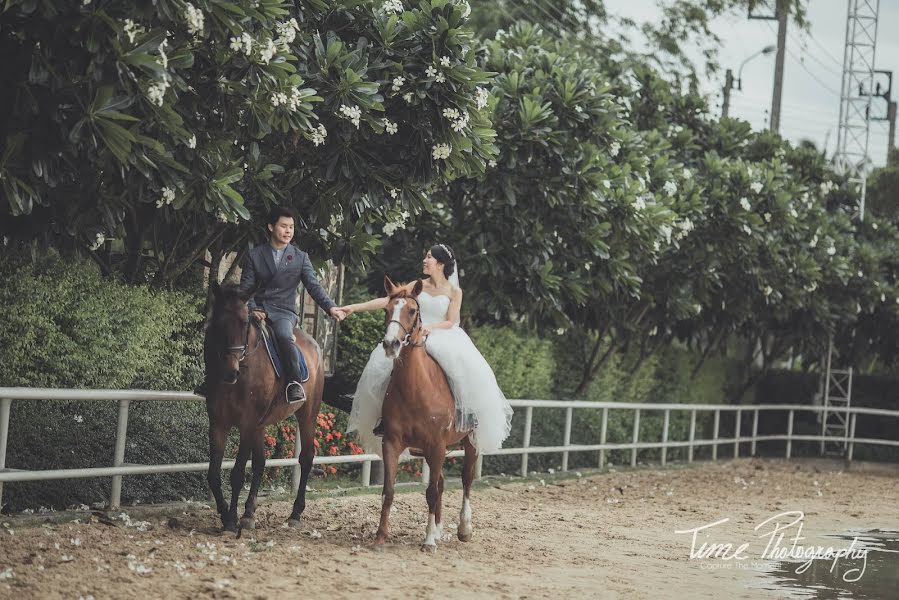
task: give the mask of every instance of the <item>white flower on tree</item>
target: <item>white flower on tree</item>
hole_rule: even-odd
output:
[[[451,146],[445,143],[441,143],[433,146],[432,151],[432,156],[434,160],[446,159],[450,156],[451,152]]]
[[[497,162],[494,160],[492,159],[488,161],[488,166],[492,168],[494,168],[497,166]]]
[[[168,187],[163,187],[161,193],[161,197],[157,200],[156,205],[157,208],[172,204],[175,198],[175,191]]]
[[[185,18],[187,25],[188,32],[191,34],[197,34],[202,32],[204,25],[204,15],[202,11],[189,3],[185,3]]]
[[[815,248],[817,246],[819,239],[817,234],[815,234],[809,244],[810,249],[811,248]]]
[[[396,189],[392,188],[389,189],[389,196],[390,194],[391,198],[396,199],[398,196],[398,192]]]
[[[403,94],[403,98],[405,102],[410,103],[411,103],[412,99],[412,93],[410,92],[406,92],[408,93]]]
[[[742,208],[747,211],[750,211],[752,207],[751,208],[751,204],[749,201],[746,197],[741,197],[739,202]]]
[[[325,143],[327,136],[327,131],[323,124],[319,124],[319,126],[312,130],[311,135],[313,144],[317,147]]]
[[[166,91],[169,86],[168,82],[164,81],[151,83],[147,91],[147,98],[154,104],[161,107],[163,104],[164,98]]]
[[[158,47],[159,59],[159,63],[165,71],[168,66],[168,58],[165,49],[167,45],[167,40],[163,38],[163,40]],[[165,73],[163,77],[167,78],[169,74]]]
[[[746,224],[742,224],[741,228],[746,234],[751,236],[752,234],[752,229]]]
[[[476,99],[475,97],[476,105],[478,110],[485,108],[487,106],[489,97],[489,93],[486,89],[482,87],[478,87],[476,91]]]
[[[277,48],[274,42],[270,37],[266,41],[265,45],[260,52],[260,61],[264,64],[268,64],[277,52]]]
[[[443,72],[438,72],[435,78],[435,82],[440,83],[444,83],[446,79],[445,80],[445,76]]]
[[[270,101],[273,107],[286,106],[289,100],[287,94],[284,92],[279,91],[272,94]]]
[[[393,135],[397,133],[398,129],[398,125],[395,123],[390,121],[386,118],[382,119],[385,130],[389,135]]]
[[[385,11],[395,13],[393,14],[398,14],[404,12],[404,8],[403,4],[401,0],[385,0],[383,7]]]
[[[129,43],[134,43],[136,36],[144,31],[142,27],[138,25],[131,19],[126,19],[125,21],[123,30],[129,40]]]
[[[634,207],[636,211],[641,211],[646,208],[646,203],[643,197],[641,196],[635,199],[634,203]]]
[[[434,66],[430,66],[426,69],[425,73],[427,77],[433,77],[437,75],[437,70]]]
[[[450,57],[446,56],[442,56],[439,61],[441,66],[444,67],[450,67],[451,63],[451,61]]]
[[[769,212],[765,212],[763,216],[765,221],[769,223],[771,222],[772,218],[772,214]]]
[[[394,78],[392,82],[392,91],[399,92],[401,88],[405,83],[405,78],[401,76],[397,76],[399,77]]]
[[[763,184],[760,182],[756,181],[751,184],[750,187],[753,192],[757,194],[761,192],[763,188]]]
[[[669,197],[674,195],[677,191],[677,185],[672,181],[666,181],[663,187],[664,191],[668,194]]]
[[[278,36],[277,44],[281,45],[282,47],[293,42],[299,29],[298,23],[295,18],[291,18],[289,21],[277,24],[276,29]]]
[[[683,175],[684,179],[691,179],[692,177],[692,173],[689,169],[685,168],[683,171]]]
[[[346,118],[350,120],[353,125],[358,129],[359,127],[361,115],[361,110],[358,106],[353,106],[341,105],[340,109],[340,113]]]
[[[197,144],[197,139],[195,134],[193,134],[187,141],[186,143],[187,147],[191,149],[195,149]]]
[[[828,255],[832,256],[836,254],[836,250],[835,246],[832,245],[828,247],[826,251]]]
[[[618,156],[619,152],[620,152],[621,146],[619,142],[616,141],[611,143],[609,147],[609,152],[612,157],[614,157]]]

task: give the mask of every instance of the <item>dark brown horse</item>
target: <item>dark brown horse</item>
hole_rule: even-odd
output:
[[[429,510],[429,520],[421,551],[435,551],[442,534],[442,496],[444,488],[443,465],[448,447],[461,442],[464,448],[463,481],[463,503],[457,535],[460,541],[469,541],[472,535],[470,493],[475,471],[477,452],[469,437],[469,433],[456,431],[456,414],[454,397],[442,368],[426,351],[418,298],[422,290],[422,281],[399,287],[385,276],[385,288],[389,296],[386,312],[384,347],[388,356],[394,358],[394,367],[383,403],[382,414],[385,432],[383,440],[384,482],[382,512],[375,542],[376,547],[384,546],[388,533],[388,520],[394,496],[394,488],[400,454],[408,448],[424,457],[430,469],[430,478],[426,494]]]
[[[210,383],[206,403],[209,420],[210,464],[207,479],[225,530],[237,531],[237,506],[244,481],[247,460],[252,455],[252,480],[240,528],[255,528],[254,514],[257,506],[257,494],[265,466],[264,432],[267,426],[278,423],[293,414],[297,420],[300,445],[299,460],[301,475],[298,493],[288,523],[293,527],[297,526],[305,505],[306,486],[315,453],[313,442],[317,415],[321,405],[324,380],[322,354],[316,341],[304,332],[295,328],[296,342],[307,362],[310,377],[305,384],[306,400],[301,406],[287,404],[283,382],[277,380],[258,328],[251,322],[247,302],[254,290],[242,292],[235,286],[213,285],[214,305],[207,333],[210,352],[216,358],[212,363],[215,367],[208,377]],[[221,468],[228,433],[236,426],[240,433],[239,448],[230,480],[232,497],[230,507],[222,493]]]

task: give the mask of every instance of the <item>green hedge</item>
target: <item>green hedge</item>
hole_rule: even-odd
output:
[[[102,388],[191,389],[201,374],[200,300],[183,293],[158,291],[143,287],[125,285],[103,277],[91,262],[50,252],[34,258],[10,254],[0,255],[0,277],[4,282],[0,295],[0,381],[6,386],[73,388]],[[13,401],[6,466],[14,468],[45,469],[111,465],[116,425],[117,405],[113,402]],[[208,446],[205,407],[199,402],[132,403],[125,461],[138,463],[205,461]],[[4,501],[10,509],[44,506],[62,508],[75,504],[107,501],[110,484],[109,477],[51,482],[7,484],[4,489]],[[124,482],[123,501],[156,501],[205,495],[205,483],[201,474],[175,474],[160,476],[127,477]]]

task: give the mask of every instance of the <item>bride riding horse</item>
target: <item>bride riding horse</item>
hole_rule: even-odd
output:
[[[456,405],[450,385],[440,365],[426,352],[420,298],[423,285],[421,280],[410,286],[396,286],[389,278],[385,278],[385,285],[389,298],[386,306],[387,322],[383,346],[388,357],[394,359],[395,364],[382,405],[384,478],[383,503],[375,544],[384,545],[388,534],[388,520],[394,497],[394,489],[399,457],[408,447],[424,457],[431,471],[426,494],[429,510],[427,530],[421,549],[434,551],[442,535],[442,497],[444,489],[443,465],[448,447],[461,442],[464,449],[463,476],[463,502],[457,536],[460,541],[470,541],[472,534],[470,492],[474,478],[477,453],[469,431],[458,431],[456,425]]]

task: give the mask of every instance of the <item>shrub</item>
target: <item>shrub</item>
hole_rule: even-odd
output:
[[[191,387],[200,375],[199,300],[186,294],[129,286],[102,277],[92,263],[48,252],[30,259],[20,255],[0,254],[0,277],[5,281],[0,293],[0,319],[5,325],[0,332],[0,381],[9,386],[72,388],[114,388],[183,389]],[[7,465],[14,468],[41,469],[112,465],[117,409],[112,402],[16,401],[12,406]],[[205,460],[207,446],[205,410],[200,403],[172,402],[140,402],[131,405],[126,461],[134,463],[187,462]],[[41,506],[62,507],[84,502],[99,502],[108,498],[109,478],[92,479],[6,485],[5,501],[13,508]],[[122,499],[142,501],[189,497],[202,494],[205,484],[200,473],[125,478]]]

